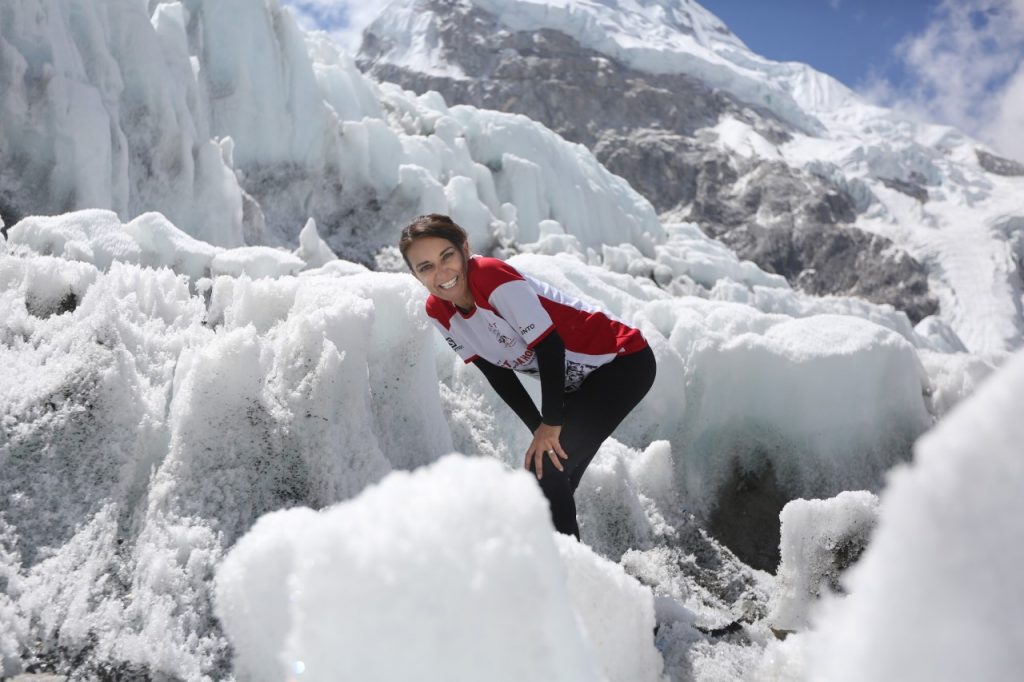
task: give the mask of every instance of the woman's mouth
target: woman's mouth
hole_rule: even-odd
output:
[[[456,276],[449,281],[438,285],[440,289],[445,290],[449,290],[453,288],[457,284],[458,276]]]

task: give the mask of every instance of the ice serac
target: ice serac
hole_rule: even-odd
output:
[[[1009,239],[991,226],[1007,217],[1024,215],[1024,182],[1013,168],[954,129],[915,123],[866,102],[835,80],[802,64],[772,62],[752,52],[707,10],[688,0],[621,0],[606,3],[475,0],[396,0],[367,28],[358,60],[371,74],[419,92],[435,89],[453,102],[522,113],[593,149],[598,159],[644,194],[665,218],[692,220],[761,266],[813,294],[848,294],[894,305],[916,322],[937,312],[972,351],[1015,349],[1024,341],[1020,296],[1021,267],[1006,254]]]
[[[194,235],[221,246],[236,246],[243,243],[242,191],[209,131],[186,46],[184,15],[179,4],[162,5],[150,19],[144,3],[128,0],[99,3],[80,1],[28,0],[0,7],[0,210],[11,223],[25,215],[58,213],[80,208],[110,208],[126,220],[148,210],[158,210]]]
[[[583,247],[598,248],[603,241],[631,242],[649,256],[665,235],[652,206],[620,178],[609,173],[586,149],[565,141],[540,124],[515,115],[449,106],[438,96],[421,97],[369,79],[324,35],[301,31],[291,13],[275,0],[87,3],[83,1],[28,0],[3,6],[0,72],[0,214],[10,226],[27,215],[51,215],[87,207],[112,211],[124,222],[154,210],[187,233],[217,247],[261,246],[297,247],[302,226],[314,218],[328,248],[345,259],[373,267],[380,249],[395,242],[399,228],[418,213],[448,212],[469,228],[474,248],[483,253],[501,252],[538,238],[542,221],[553,221]]]

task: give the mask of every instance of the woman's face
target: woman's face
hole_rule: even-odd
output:
[[[416,277],[433,295],[466,308],[471,307],[473,302],[466,275],[469,252],[468,242],[461,249],[448,240],[438,237],[429,236],[416,239],[405,253]]]

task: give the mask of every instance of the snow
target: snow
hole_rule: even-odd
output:
[[[264,512],[302,502],[317,506],[349,497],[396,466],[416,466],[452,448],[438,403],[429,332],[421,316],[422,296],[412,278],[380,274],[304,277],[301,292],[293,276],[276,280],[222,277],[214,279],[210,305],[190,290],[189,280],[171,271],[115,262],[105,274],[91,265],[42,256],[4,257],[2,410],[4,430],[2,489],[5,521],[17,531],[9,540],[19,553],[9,566],[17,614],[31,614],[32,636],[81,652],[97,637],[97,659],[128,663],[191,680],[214,672],[226,646],[222,636],[209,630],[209,576],[226,548]],[[42,293],[51,299],[72,291],[78,303],[62,314],[41,307]],[[387,429],[393,411],[401,413],[410,431]],[[101,577],[123,573],[127,584]],[[406,370],[394,378],[395,362]]]
[[[772,597],[768,619],[773,628],[782,631],[799,631],[808,628],[810,613],[818,598],[839,589],[840,573],[855,561],[866,546],[877,519],[878,497],[866,491],[846,491],[828,500],[795,500],[786,504],[781,514],[781,562],[776,577],[778,585]]]
[[[473,242],[483,251],[509,248],[550,254],[575,242],[541,234],[541,222],[554,219],[584,249],[629,242],[649,258],[668,237],[650,205],[618,178],[606,172],[585,149],[567,143],[536,123],[511,115],[446,105],[435,92],[420,97],[369,80],[322,34],[303,34],[276,2],[160,3],[149,18],[136,1],[80,6],[74,22],[56,0],[38,0],[12,13],[2,31],[6,73],[0,132],[6,143],[4,190],[29,197],[39,214],[87,207],[113,210],[124,224],[148,211],[158,211],[189,235],[216,246],[273,245],[296,249],[302,225],[315,218],[331,251],[367,264],[395,235],[395,226],[419,213],[442,211],[467,222]],[[863,214],[857,226],[889,237],[928,267],[944,320],[969,350],[981,352],[1016,349],[1024,336],[1009,216],[1021,213],[1021,180],[985,174],[974,156],[975,143],[952,129],[911,123],[863,103],[837,83],[801,64],[777,64],[753,54],[714,17],[696,3],[636,0],[607,3],[478,0],[512,28],[553,28],[638,68],[691,73],[747,102],[759,103],[791,120],[801,132],[778,148],[737,120],[725,119],[710,130],[726,148],[761,159],[775,159],[828,176],[851,192]],[[382,34],[398,42],[397,54],[426,69],[436,61],[429,45],[403,45],[431,24],[410,2],[397,2],[383,19]],[[926,205],[886,187],[881,180],[924,181],[931,197]],[[29,117],[30,80],[46,76],[49,86]],[[390,207],[381,215],[367,216],[367,206],[386,201]],[[358,215],[359,227],[339,226],[339,216]],[[260,206],[241,190],[242,185],[260,192]]]
[[[144,3],[122,0],[106,3],[76,5],[78,13],[71,21],[67,7],[55,0],[39,0],[7,8],[0,32],[5,87],[0,103],[0,136],[6,141],[2,165],[16,170],[9,180],[35,200],[38,212],[55,205],[65,210],[90,207],[111,209],[126,219],[148,210],[159,211],[197,236],[224,247],[242,244],[242,199],[236,179],[224,161],[199,111],[199,97],[184,48],[180,4],[158,10],[151,25]],[[144,149],[151,162],[143,165],[132,159],[132,149]]]
[[[35,252],[45,255],[55,255],[65,259],[92,263],[103,269],[109,268],[113,260],[138,261],[142,252],[133,239],[121,229],[121,222],[112,211],[88,210],[76,214],[48,217],[29,218],[21,221],[9,231],[9,243],[15,245],[25,245]]]
[[[857,227],[891,238],[924,265],[929,273],[929,286],[939,299],[942,320],[949,325],[966,348],[976,352],[1017,349],[1024,337],[1024,322],[1020,315],[1020,295],[1012,242],[997,226],[1010,215],[1020,214],[1024,207],[1021,198],[1021,179],[995,176],[985,172],[971,156],[978,144],[951,129],[902,121],[894,113],[861,106],[824,118],[830,127],[829,140],[798,136],[781,148],[787,162],[820,173],[821,163],[832,163],[850,183],[855,183],[863,201]],[[925,203],[889,188],[881,181],[894,179],[918,185],[929,193]]]
[[[0,676],[12,676],[38,664],[83,678],[143,676],[193,680],[380,673],[380,678],[641,680],[742,677],[766,657],[790,671],[812,665],[808,632],[779,649],[765,645],[766,576],[755,572],[736,603],[698,589],[676,561],[711,515],[735,472],[771,466],[786,496],[823,497],[851,488],[882,492],[879,534],[834,616],[820,622],[822,649],[854,670],[877,659],[898,672],[934,632],[909,637],[906,653],[878,614],[928,613],[935,629],[949,608],[959,640],[985,653],[986,672],[1002,672],[998,638],[1015,636],[1013,593],[995,602],[996,584],[1014,584],[1017,475],[1012,393],[1020,388],[1021,360],[1002,370],[1006,352],[956,352],[991,342],[963,335],[981,317],[1002,325],[1005,312],[979,303],[976,318],[911,326],[903,313],[854,299],[806,297],[687,224],[661,225],[648,203],[579,147],[522,117],[448,105],[435,93],[420,97],[367,80],[321,36],[302,34],[274,2],[159,3],[150,18],[135,0],[94,4],[32,0],[5,12],[0,38],[0,130],[6,148],[32,161],[24,174],[61,211],[10,221],[0,263]],[[657,355],[660,371],[652,392],[599,452],[578,491],[583,545],[552,534],[543,499],[520,465],[529,437],[475,369],[458,361],[426,322],[423,289],[408,273],[372,272],[340,251],[317,210],[354,211],[353,198],[386,193],[395,203],[350,219],[370,257],[415,212],[446,211],[465,220],[477,249],[494,248],[518,268],[641,327]],[[259,164],[280,162],[300,179],[269,175],[268,225],[244,216],[241,182],[259,175]],[[741,48],[696,6],[685,2],[695,45]],[[746,641],[707,638],[693,627],[743,615]],[[953,409],[953,415],[922,441],[916,463],[883,489],[890,466],[907,457],[913,440]],[[31,117],[26,82],[47,81]],[[656,575],[659,599],[626,573]],[[988,375],[996,388],[956,410]],[[929,155],[905,167],[949,170]],[[135,150],[153,147],[152,165],[134,163]],[[802,519],[807,535],[821,535],[818,520]],[[288,229],[271,221],[273,209],[289,215]],[[656,4],[635,2],[641,19]],[[953,641],[936,660],[960,652]],[[968,439],[988,439],[974,453]]]
[[[768,160],[782,160],[779,149],[754,130],[750,125],[730,117],[723,117],[719,123],[712,129],[717,135],[720,143],[724,149],[732,151],[744,157],[756,157]]]
[[[1016,403],[1024,384],[1024,356],[1019,353],[1002,370],[917,444],[914,465],[896,471],[879,507],[879,526],[871,545],[848,581],[850,597],[836,604],[819,626],[820,648],[812,663],[812,673],[837,680],[868,678],[914,680],[1011,679],[1021,670],[1024,633],[1018,615],[1024,606],[1024,593],[1012,586],[1018,585],[1024,536],[1018,507],[1024,474],[1019,454],[1024,434]]]
[[[403,680],[424,676],[449,680],[498,680],[549,679],[653,682],[660,679],[661,661],[649,634],[655,623],[651,594],[619,568],[573,540],[554,537],[545,500],[526,471],[508,472],[494,460],[451,456],[410,474],[395,474],[350,501],[316,514],[303,509],[266,515],[234,548],[217,572],[217,612],[236,647],[236,670],[252,679],[281,679],[293,674],[309,680],[358,679]]]
[[[483,454],[516,470],[528,437],[473,368],[460,363],[425,324],[422,287],[406,274],[375,273],[340,259],[295,276],[271,267],[263,277],[209,273],[194,262],[239,253],[238,262],[251,264],[247,249],[220,250],[187,237],[155,213],[144,218],[164,236],[141,247],[111,213],[85,211],[16,225],[0,265],[5,344],[2,419],[13,426],[2,492],[20,501],[4,512],[15,553],[3,559],[8,583],[3,609],[13,614],[2,642],[58,638],[65,650],[82,651],[100,622],[99,660],[121,661],[193,680],[228,669],[226,636],[206,628],[213,588],[206,578],[263,513],[297,505],[319,509],[354,497],[395,469],[414,470],[453,450]],[[708,518],[731,471],[771,464],[787,494],[824,496],[850,488],[877,488],[900,451],[931,424],[931,411],[946,412],[1002,360],[928,349],[902,315],[860,302],[808,298],[742,263],[691,228],[678,225],[648,260],[633,246],[607,247],[606,253],[520,254],[511,263],[641,327],[659,358],[659,375],[651,394],[595,458],[578,494],[583,538],[604,559],[581,549],[559,555],[568,583],[580,640],[637,643],[651,629],[628,581],[609,563],[637,548],[651,549],[675,533],[680,502],[700,518]],[[693,641],[692,614],[666,624],[664,645],[702,670],[749,669],[757,658],[748,648],[709,648]],[[91,247],[99,234],[128,239],[152,265],[74,261],[52,254],[74,240]],[[237,635],[239,656],[254,656],[253,669],[266,670],[264,636],[297,643],[270,601],[242,619],[263,634]],[[671,294],[650,280],[649,263],[665,265],[674,248],[705,255],[701,285],[673,271],[670,285],[691,287],[691,295]],[[581,645],[585,662],[612,677],[625,659],[606,646]],[[284,553],[303,537],[290,523],[267,543]],[[597,601],[573,591],[596,575],[607,581]],[[110,571],[129,576],[132,601],[123,602],[118,584],[99,579]],[[134,519],[126,556],[116,551],[120,518]],[[461,499],[438,484],[429,500],[441,510]],[[267,570],[298,571],[278,554],[275,561],[252,560]],[[501,510],[474,514],[484,522],[509,526]],[[31,466],[10,464],[42,446],[46,455]],[[289,253],[264,248],[269,252],[299,268],[307,264]],[[722,299],[725,292],[748,292],[745,303]],[[104,474],[84,487],[82,476],[91,469]],[[303,648],[306,671],[319,654]],[[558,225],[545,223],[546,237],[558,237]],[[661,607],[666,619],[684,606]],[[479,498],[490,505],[502,496],[492,493]],[[636,665],[654,671],[654,658]]]
[[[239,248],[219,253],[211,260],[211,272],[212,276],[225,275],[238,276],[244,274],[252,278],[277,277],[296,274],[305,266],[305,262],[297,256],[264,246],[253,246]]]
[[[98,660],[120,661],[193,680],[227,668],[226,639],[206,627],[213,587],[206,581],[238,539],[265,513],[297,505],[319,509],[354,497],[393,470],[415,470],[454,450],[485,455],[517,470],[528,436],[475,370],[460,363],[429,328],[422,310],[424,290],[409,274],[374,273],[341,259],[294,276],[286,268],[229,275],[206,271],[219,258],[237,253],[237,262],[252,266],[249,248],[223,250],[195,241],[153,213],[139,220],[162,228],[143,249],[111,213],[84,211],[50,219],[29,219],[11,228],[10,254],[1,259],[4,355],[2,418],[11,429],[1,493],[19,500],[4,512],[18,554],[4,560],[10,582],[4,608],[16,614],[6,640],[27,631],[47,642],[58,636],[66,651],[82,651],[100,622]],[[699,518],[708,518],[733,469],[772,464],[788,494],[824,496],[850,487],[877,489],[897,454],[932,421],[923,391],[935,378],[935,396],[947,410],[1000,360],[914,348],[914,333],[903,317],[869,305],[807,298],[742,263],[684,225],[656,250],[655,258],[679,247],[710,256],[701,267],[711,291],[691,281],[693,295],[675,295],[657,286],[644,269],[629,275],[632,262],[647,263],[635,247],[608,247],[607,256],[518,254],[512,265],[641,326],[659,358],[659,376],[651,393],[596,457],[578,493],[582,533],[586,544],[613,562],[633,548],[653,548],[673,534],[681,501]],[[127,239],[151,265],[119,261],[92,263],[51,255],[74,240],[92,246],[98,234]],[[714,291],[727,284],[736,291],[775,292],[793,314],[760,312],[753,304],[715,299]],[[578,552],[561,562],[583,576],[612,570]],[[97,579],[108,571],[127,575],[133,599],[125,603],[119,584]],[[585,638],[633,642],[640,635],[600,632],[591,624]],[[602,649],[590,663],[611,671],[623,659]],[[305,266],[295,255],[263,247],[284,263]],[[625,605],[615,607],[623,625],[649,616],[626,616]],[[438,506],[460,499],[439,490]],[[85,471],[103,472],[91,484],[83,485]],[[876,315],[895,329],[853,315]],[[46,453],[29,463],[17,463],[29,452]],[[138,530],[124,538],[120,518]],[[546,223],[547,237],[558,237],[556,224]],[[733,275],[767,283],[742,284]],[[129,552],[113,551],[122,538]]]
[[[836,80],[803,64],[773,62],[752,52],[713,15],[690,0],[619,0],[600,2],[580,0],[465,0],[463,4],[491,12],[505,29],[516,31],[556,30],[626,66],[649,73],[685,73],[748,104],[772,112],[790,124],[792,140],[774,146],[747,124],[728,115],[696,135],[713,136],[720,147],[753,162],[778,162],[822,176],[850,194],[859,213],[856,227],[885,236],[925,266],[929,274],[929,288],[939,298],[941,318],[972,352],[1014,351],[1024,343],[1024,322],[1019,271],[1020,252],[1019,229],[1005,222],[1024,213],[1024,178],[992,175],[981,167],[974,151],[985,147],[952,128],[914,122],[893,111],[870,105]],[[381,44],[391,46],[379,60],[428,74],[456,77],[433,49],[421,44],[433,30],[429,12],[420,12],[418,22],[396,21],[390,17],[415,15],[425,0],[397,0],[369,29]],[[535,192],[519,192],[511,199],[529,224],[545,209],[544,198]],[[508,159],[503,167],[527,185],[540,171],[517,159]],[[917,185],[929,194],[924,203],[885,185],[892,179]],[[534,231],[522,232],[524,243],[536,239]]]
[[[317,231],[316,221],[310,217],[299,236],[299,248],[293,253],[305,263],[304,269],[321,267],[337,259],[337,257],[320,237]]]
[[[11,53],[9,82],[16,83],[0,101],[0,135],[11,144],[0,162],[22,173],[2,177],[4,190],[31,198],[30,212],[99,208],[111,210],[125,223],[148,211],[158,211],[187,234],[222,248],[265,245],[295,248],[302,227],[311,216],[325,229],[324,240],[335,253],[351,252],[366,263],[398,234],[395,225],[424,212],[445,212],[465,221],[480,249],[537,241],[541,221],[556,220],[585,247],[611,240],[633,242],[647,254],[665,235],[650,204],[600,165],[586,149],[568,143],[529,119],[464,107],[449,109],[438,95],[419,97],[369,80],[321,34],[304,34],[275,1],[233,0],[212,5],[171,2],[158,4],[150,22],[138,3],[120,0],[113,5],[77,5],[78,19],[53,0],[37,0],[46,11],[18,8],[3,29],[4,49]],[[26,73],[67,72],[71,81],[53,78],[41,116],[28,117]],[[338,224],[355,211],[363,218],[359,227]],[[390,204],[387,210],[366,210],[373,202]],[[259,204],[241,188],[259,193]]]
[[[502,24],[515,31],[556,30],[573,38],[582,46],[606,55],[638,70],[653,73],[692,73],[711,85],[736,94],[740,99],[776,110],[800,128],[814,129],[819,125],[801,107],[789,92],[788,80],[805,75],[790,69],[771,69],[772,63],[752,53],[712,14],[692,0],[618,0],[614,2],[591,2],[584,0],[470,0],[471,4],[496,16]],[[382,61],[444,76],[461,77],[437,58],[436,48],[430,44],[429,30],[417,30],[417,25],[401,18],[418,15],[419,26],[429,26],[430,13],[421,11],[420,0],[397,0],[366,29],[392,48]],[[834,93],[850,92],[834,79],[822,76],[815,91],[816,99],[828,102],[842,98],[840,94],[820,95],[822,89]]]

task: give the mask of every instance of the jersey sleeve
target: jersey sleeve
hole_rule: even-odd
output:
[[[494,288],[489,297],[489,304],[518,331],[531,349],[554,329],[553,321],[543,306],[537,294],[528,282],[521,278],[508,280]]]
[[[476,353],[465,344],[456,340],[449,329],[447,329],[439,322],[431,317],[431,321],[441,334],[448,346],[458,354],[467,365],[479,357]]]
[[[444,339],[448,346],[460,356],[467,364],[473,362],[479,356],[462,341],[458,340],[450,328],[449,320],[452,315],[432,296],[427,299],[426,310],[429,319]]]

